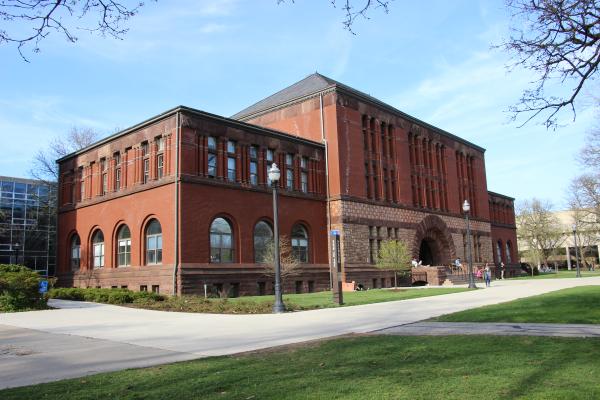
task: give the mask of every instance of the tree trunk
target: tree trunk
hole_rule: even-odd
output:
[[[397,284],[397,272],[393,273],[395,274],[394,278],[395,280],[395,284],[394,282],[395,286],[393,287],[397,288],[398,287]]]

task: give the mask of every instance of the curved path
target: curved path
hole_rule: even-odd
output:
[[[15,359],[23,360],[28,357],[13,356],[19,341],[12,342],[13,349],[3,350],[1,344],[12,337],[2,325],[29,330],[40,331],[57,335],[55,340],[68,341],[69,335],[76,336],[73,346],[86,361],[86,368],[79,369],[67,360],[61,360],[61,353],[53,354],[60,362],[53,375],[52,370],[41,378],[26,372],[27,365],[18,365],[20,376],[25,376],[25,384],[82,375],[95,372],[128,368],[131,354],[122,349],[115,351],[112,358],[104,359],[94,349],[94,340],[101,340],[106,353],[106,343],[113,343],[117,346],[133,346],[130,351],[141,356],[133,366],[147,366],[170,361],[231,354],[352,333],[364,333],[412,323],[433,317],[458,311],[545,293],[565,288],[588,285],[600,285],[600,278],[496,281],[490,289],[392,302],[273,315],[231,315],[178,313],[135,309],[101,304],[61,301],[53,301],[52,305],[61,309],[0,315],[0,360]],[[15,382],[8,382],[4,377],[10,363],[0,362],[0,387],[16,386]],[[30,331],[22,331],[22,336],[36,336]],[[82,344],[81,338],[92,340]],[[102,358],[95,365],[94,358]],[[61,368],[70,372],[61,374]],[[36,354],[45,354],[43,350]]]

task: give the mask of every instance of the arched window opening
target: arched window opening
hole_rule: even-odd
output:
[[[298,224],[293,227],[291,235],[292,254],[301,262],[306,264],[308,261],[308,235],[306,230],[304,226]]]
[[[264,221],[260,221],[255,225],[254,232],[254,257],[256,263],[265,263],[265,257],[268,253],[268,252],[273,240],[273,232],[270,225]]]
[[[499,239],[499,241],[497,241],[496,246],[497,264],[500,264],[502,261],[502,243]]]
[[[511,257],[511,242],[509,241],[507,242],[506,243],[506,256],[507,264],[509,264],[512,262]]]
[[[154,218],[148,225],[146,229],[146,264],[151,265],[162,264],[162,231],[160,223]]]
[[[233,262],[233,238],[231,224],[223,218],[216,218],[212,223],[210,229],[210,263],[229,263]]]
[[[117,266],[131,266],[131,234],[129,229],[127,225],[122,225],[119,229],[117,237]]]
[[[105,248],[104,243],[104,238],[103,234],[101,230],[97,230],[94,234],[92,239],[93,249],[93,268],[100,268],[104,267],[104,252]]]
[[[70,258],[71,270],[76,270],[80,269],[80,253],[81,245],[80,238],[78,234],[74,234],[71,239],[70,254]]]

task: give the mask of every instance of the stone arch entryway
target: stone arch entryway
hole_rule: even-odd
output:
[[[435,265],[439,266],[449,264],[456,256],[455,246],[448,228],[444,222],[440,217],[433,215],[429,215],[422,220],[417,227],[413,244],[413,256],[421,260],[424,265]]]

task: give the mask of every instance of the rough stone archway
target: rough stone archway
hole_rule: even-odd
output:
[[[444,221],[440,217],[433,215],[427,215],[418,225],[416,230],[412,248],[412,252],[413,256],[422,260],[424,265],[448,265],[456,256],[455,246],[448,228]]]

